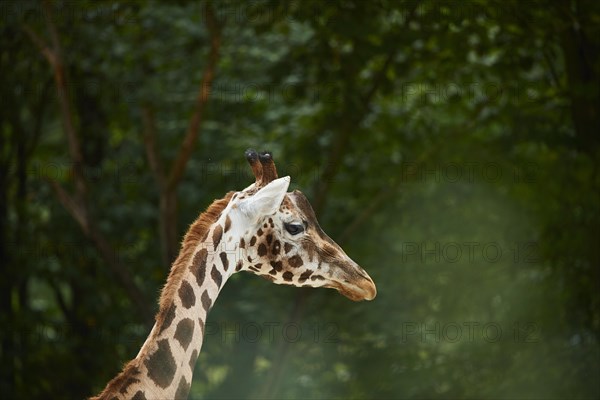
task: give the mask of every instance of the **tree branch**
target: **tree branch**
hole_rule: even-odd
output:
[[[165,176],[161,161],[157,151],[156,142],[156,123],[154,111],[151,107],[146,105],[142,107],[143,138],[147,157],[152,172],[161,192],[165,189]]]
[[[86,207],[79,203],[63,189],[59,183],[50,179],[46,179],[52,187],[59,201],[67,211],[77,222],[84,233],[90,240],[102,258],[107,264],[112,273],[116,276],[121,285],[127,292],[127,294],[146,322],[151,322],[153,317],[151,310],[145,297],[139,288],[135,283],[129,271],[119,260],[118,254],[114,250],[99,230],[95,226],[89,217]]]
[[[83,158],[79,139],[74,125],[73,116],[71,112],[70,101],[68,93],[68,84],[65,72],[61,46],[56,28],[52,18],[52,8],[48,1],[43,1],[44,15],[47,28],[50,34],[53,47],[54,63],[51,63],[54,70],[54,73],[64,130],[67,138],[70,157],[75,164],[74,173],[77,197],[85,198],[87,191],[85,180],[82,173]]]
[[[67,139],[69,154],[75,166],[72,170],[75,187],[75,195],[71,195],[56,181],[48,180],[61,204],[76,221],[84,233],[92,242],[101,256],[107,263],[111,271],[115,275],[134,305],[142,315],[145,320],[149,322],[152,320],[152,314],[146,300],[127,269],[117,261],[116,255],[100,231],[96,228],[91,219],[87,202],[87,185],[82,171],[83,163],[83,155],[80,142],[76,131],[70,106],[71,100],[68,93],[68,85],[63,62],[59,38],[57,31],[52,18],[52,8],[46,0],[43,4],[46,26],[50,34],[53,48],[49,48],[37,34],[29,26],[23,26],[24,30],[46,58],[53,70],[55,83],[57,90],[64,133]]]
[[[221,42],[221,27],[218,22],[210,1],[206,7],[206,22],[211,45],[206,66],[199,87],[192,114],[178,152],[166,175],[161,163],[156,144],[157,138],[153,110],[148,106],[142,107],[142,117],[144,128],[144,141],[149,164],[159,188],[159,224],[162,260],[165,265],[169,265],[176,258],[178,245],[177,234],[177,203],[176,190],[183,176],[187,163],[190,158],[199,135],[216,70]]]
[[[42,130],[42,125],[44,116],[44,112],[48,101],[47,97],[51,87],[52,87],[52,79],[50,78],[46,80],[43,86],[40,97],[37,102],[35,106],[34,110],[32,114],[35,115],[35,119],[34,124],[32,129],[33,137],[29,145],[26,150],[26,158],[29,159],[37,146]]]
[[[55,54],[31,28],[27,25],[23,25],[22,28],[30,38],[42,54],[53,67],[55,63]]]
[[[84,206],[70,195],[67,192],[59,183],[52,179],[46,179],[53,189],[59,201],[80,226],[86,236],[90,234],[90,229],[87,211]]]
[[[170,171],[167,183],[167,190],[171,191],[175,189],[182,178],[185,167],[191,155],[195,143],[199,134],[200,128],[203,121],[203,114],[208,101],[218,59],[221,42],[221,28],[218,23],[212,7],[209,2],[206,12],[207,27],[211,37],[211,46],[208,63],[204,71],[197,97],[194,112],[191,118],[183,141],[178,154],[174,162]]]

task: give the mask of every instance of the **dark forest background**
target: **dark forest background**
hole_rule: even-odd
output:
[[[272,150],[279,170],[309,197],[324,228],[377,282],[378,296],[373,302],[353,303],[331,290],[304,290],[277,286],[248,274],[237,274],[227,284],[209,318],[205,343],[195,373],[190,398],[435,398],[574,399],[599,397],[600,281],[600,95],[600,2],[577,0],[547,1],[271,1],[159,2],[143,1],[4,1],[0,3],[0,394],[7,399],[76,399],[96,393],[139,349],[150,329],[158,295],[187,226],[213,200],[254,181],[242,155],[247,147]]]

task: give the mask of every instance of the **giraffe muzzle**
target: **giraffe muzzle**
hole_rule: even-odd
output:
[[[356,301],[373,300],[377,294],[376,285],[366,272],[359,277],[351,280],[345,279],[340,282],[335,282],[331,287],[336,289],[343,295],[351,300]]]

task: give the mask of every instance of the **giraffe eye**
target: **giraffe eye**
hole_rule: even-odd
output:
[[[286,230],[292,235],[296,235],[304,231],[304,225],[295,223],[285,223],[284,225]]]

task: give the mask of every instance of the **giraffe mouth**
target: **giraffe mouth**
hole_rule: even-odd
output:
[[[374,299],[377,294],[377,290],[373,280],[367,276],[353,282],[346,281],[342,282],[335,282],[331,287],[339,291],[344,296],[353,301],[362,301],[366,300],[369,301]]]

